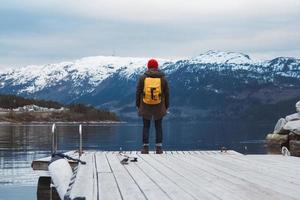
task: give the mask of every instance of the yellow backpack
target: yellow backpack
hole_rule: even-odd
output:
[[[146,77],[144,81],[143,102],[146,104],[155,105],[160,103],[161,101],[161,80],[160,78],[156,78]]]

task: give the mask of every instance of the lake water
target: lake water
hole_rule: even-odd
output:
[[[51,124],[7,125],[3,123],[0,127],[0,200],[21,199],[36,199],[36,191],[38,176],[30,167],[32,160],[50,155],[51,143]],[[216,150],[223,146],[237,151],[242,153],[253,154],[262,154],[266,152],[264,141],[265,135],[272,130],[274,124],[270,123],[214,123],[165,122],[164,123],[163,146],[165,150]],[[137,122],[135,123],[105,124],[97,124],[83,125],[83,145],[84,149],[96,150],[129,150],[140,150],[142,137],[142,124]],[[58,124],[57,129],[59,140],[58,149],[62,151],[77,149],[79,144],[78,137],[78,124]],[[150,148],[154,149],[154,128],[152,123],[150,138],[151,143]]]

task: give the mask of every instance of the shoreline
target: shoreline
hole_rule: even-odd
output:
[[[0,126],[3,125],[29,125],[50,124],[69,124],[71,125],[80,124],[84,125],[89,124],[123,124],[128,122],[122,121],[111,121],[107,120],[109,121],[68,121],[64,122],[64,121],[51,122],[47,121],[38,121],[20,122],[14,122],[4,121],[0,121]]]

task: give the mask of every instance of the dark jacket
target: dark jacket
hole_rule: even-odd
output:
[[[153,117],[155,121],[156,120],[162,118],[165,114],[166,116],[166,112],[169,107],[169,88],[168,83],[165,77],[164,73],[158,70],[151,70],[153,69],[146,71],[139,79],[137,86],[136,93],[136,106],[138,109],[138,115],[146,119],[150,119]],[[146,104],[143,102],[143,98],[144,80],[146,77],[161,78],[161,88],[162,92],[161,101],[159,104],[155,105],[150,105]]]

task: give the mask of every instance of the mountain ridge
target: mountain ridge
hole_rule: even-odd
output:
[[[240,53],[216,51],[210,51],[189,59],[159,59],[160,69],[164,71],[170,82],[171,90],[171,117],[179,118],[188,117],[200,119],[211,119],[223,115],[219,118],[235,118],[240,116],[255,105],[261,105],[261,109],[267,105],[280,103],[294,99],[300,98],[300,59],[289,57],[278,57],[270,60],[260,61],[253,61],[248,55]],[[72,62],[65,62],[40,66],[32,66],[15,69],[5,73],[0,73],[0,93],[16,94],[26,97],[54,100],[64,103],[84,103],[94,106],[109,109],[129,118],[136,118],[134,101],[136,82],[138,78],[146,69],[147,58],[97,56],[79,59]],[[218,113],[220,109],[225,113]]]

